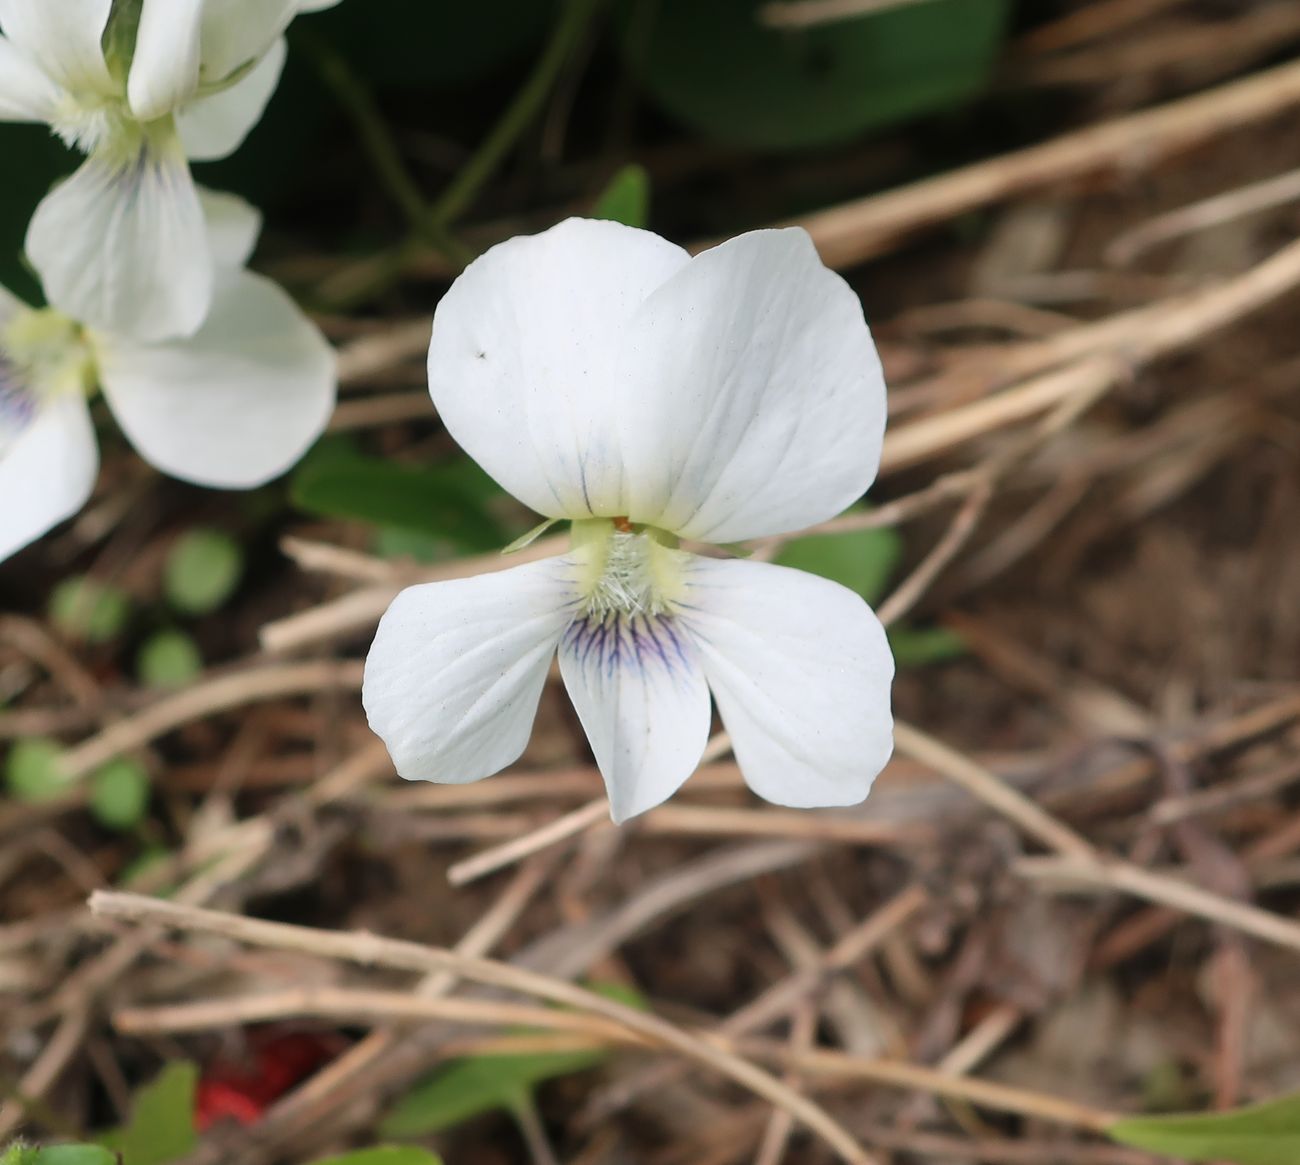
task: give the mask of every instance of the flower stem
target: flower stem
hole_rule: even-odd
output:
[[[446,228],[468,209],[483,187],[492,177],[524,132],[538,117],[564,67],[580,43],[601,0],[566,0],[564,10],[542,54],[529,77],[488,135],[430,209],[429,218],[434,226]]]

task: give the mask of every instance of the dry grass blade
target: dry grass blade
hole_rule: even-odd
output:
[[[90,897],[91,910],[98,915],[136,923],[161,925],[192,932],[218,934],[238,941],[373,966],[421,972],[448,971],[468,980],[532,995],[604,1017],[641,1036],[710,1067],[784,1109],[824,1139],[841,1158],[856,1165],[872,1165],[873,1160],[842,1127],[817,1106],[739,1056],[714,1047],[672,1025],[562,981],[491,960],[460,955],[453,951],[367,935],[324,931],[188,907],[135,895],[100,891]]]

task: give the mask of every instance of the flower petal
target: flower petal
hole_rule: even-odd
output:
[[[259,121],[278,84],[286,58],[287,46],[282,36],[276,40],[251,70],[236,83],[211,95],[188,102],[178,112],[177,125],[187,156],[195,161],[207,161],[225,158],[236,150]]]
[[[0,29],[16,48],[62,88],[79,96],[91,94],[107,95],[113,93],[113,84],[105,61],[101,43],[112,5],[112,0],[0,0]]]
[[[105,154],[92,154],[72,176],[54,189],[39,205],[27,232],[26,247],[51,303],[67,315],[93,328],[152,341],[195,332],[211,304],[213,267],[199,200],[179,144],[174,141],[144,145],[135,159],[120,164]]]
[[[575,621],[566,632],[559,651],[561,673],[606,784],[613,820],[620,823],[663,802],[676,791],[698,766],[709,735],[711,708],[705,676],[693,644],[671,616],[630,616],[611,614],[602,619],[584,617]]]
[[[238,270],[247,264],[256,246],[262,228],[262,216],[259,210],[237,195],[198,187],[198,194],[208,232],[209,244],[217,269]]]
[[[18,392],[12,382],[6,395],[6,382],[13,371],[0,362],[0,499],[0,560],[7,558],[80,510],[92,493],[98,470],[98,456],[95,438],[85,398],[68,393],[20,418]]]
[[[631,416],[616,373],[621,338],[630,318],[651,291],[690,261],[685,251],[655,235],[611,222],[571,219],[539,235],[512,239],[489,250],[459,277],[436,309],[429,359],[430,393],[451,435],[507,490],[538,513],[553,518],[624,514],[625,430],[641,422],[639,412]]]
[[[241,271],[220,276],[212,311],[195,336],[148,346],[101,334],[94,337],[103,391],[116,419],[142,456],[162,471],[180,479],[216,488],[253,488],[290,469],[326,427],[336,395],[335,356],[319,332],[277,285],[260,276]]]
[[[22,53],[5,36],[0,36],[0,121],[50,122],[56,116],[61,91],[54,82]]]
[[[837,514],[867,490],[878,468],[886,413],[885,387],[878,358],[857,297],[841,277],[824,267],[805,231],[795,228],[752,232],[703,253],[651,295],[632,322],[619,379],[627,383],[633,400],[654,401],[634,414],[642,436],[628,445],[629,516],[701,541],[726,542],[799,529]]]
[[[211,84],[226,79],[238,69],[258,61],[284,32],[298,10],[297,0],[206,0],[202,31],[201,49],[203,78]]]
[[[890,693],[894,664],[883,628],[863,599],[842,586],[804,572],[762,563],[695,558],[688,569],[688,592],[681,618],[697,645],[708,681],[748,785],[766,800],[795,807],[841,806],[861,802],[892,752]]]
[[[194,94],[199,85],[200,51],[200,32],[204,0],[143,0],[128,81],[128,99],[132,113],[142,123],[170,114]]]
[[[472,578],[410,587],[399,595],[383,617],[366,661],[362,698],[372,730],[383,739],[402,778],[465,784],[495,773],[518,758],[527,743],[551,659],[563,630],[572,618],[574,567],[568,559],[554,558]]]

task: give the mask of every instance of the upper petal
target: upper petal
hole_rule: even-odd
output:
[[[468,267],[437,306],[429,357],[430,391],[450,434],[505,488],[531,508],[551,518],[625,515],[627,443],[637,441],[646,401],[630,401],[616,369],[628,321],[651,292],[690,261],[685,251],[653,234],[611,222],[571,219],[537,236],[516,238],[492,248]]]
[[[200,52],[200,32],[204,0],[143,0],[128,82],[128,99],[133,115],[142,122],[150,121],[172,112],[193,95],[199,84]]]
[[[407,778],[462,784],[493,774],[517,759],[526,745],[552,657],[562,632],[573,616],[574,568],[570,561],[558,557],[472,578],[415,586],[401,592],[382,619],[367,658],[362,697],[371,728],[385,741],[399,774]]]
[[[112,0],[0,0],[0,28],[12,44],[65,90],[77,94],[111,94],[114,88],[105,60],[101,43],[112,5]]]
[[[51,303],[66,315],[96,329],[150,341],[193,333],[207,314],[212,297],[213,263],[199,200],[184,157],[175,139],[158,143],[145,142],[134,159],[120,162],[107,154],[94,154],[40,203],[28,229],[26,248]]]
[[[47,74],[5,37],[0,35],[0,121],[22,121],[49,122],[56,116],[61,91]]]
[[[703,253],[651,295],[632,320],[618,379],[629,384],[642,439],[628,445],[629,516],[701,541],[726,542],[795,530],[834,516],[866,491],[878,468],[886,414],[885,388],[880,363],[857,296],[839,276],[825,267],[803,229],[753,231]]]
[[[39,407],[27,397],[30,414],[19,417],[15,411],[20,405],[11,369],[0,359],[0,500],[0,561],[8,557],[81,509],[92,493],[98,470],[98,456],[94,433],[84,397],[66,393]]]
[[[238,69],[252,64],[260,59],[283,33],[298,11],[298,0],[205,0],[201,39],[202,75],[207,82],[214,83],[226,79]]]
[[[804,572],[762,563],[695,558],[688,568],[688,592],[680,619],[691,633],[745,780],[755,792],[773,803],[798,807],[841,806],[862,801],[892,752],[890,690],[895,667],[886,636],[876,616],[859,596],[839,585]]]
[[[197,161],[219,160],[234,152],[257,124],[277,86],[285,63],[287,46],[282,36],[276,40],[252,69],[237,82],[208,96],[200,97],[183,105],[177,116],[177,126],[187,157]]]
[[[707,684],[695,647],[671,615],[624,615],[611,613],[601,618],[583,616],[567,629],[559,651],[561,673],[605,781],[613,820],[620,823],[665,801],[697,768],[709,736],[711,708]]]
[[[95,337],[101,382],[109,406],[131,442],[152,465],[179,479],[217,488],[254,488],[290,469],[324,429],[333,408],[337,384],[334,354],[319,332],[277,285],[260,276],[241,271],[221,276],[210,315],[193,337],[147,346],[100,334]]]

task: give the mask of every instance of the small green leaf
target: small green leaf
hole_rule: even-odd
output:
[[[178,630],[165,630],[153,634],[141,647],[136,656],[136,669],[139,680],[146,686],[161,689],[171,689],[183,687],[197,677],[203,671],[203,659],[200,651],[192,636]]]
[[[381,459],[333,451],[304,461],[292,477],[291,496],[295,506],[326,517],[363,521],[382,527],[395,527],[421,535],[439,537],[464,551],[479,552],[497,548],[509,539],[488,507],[502,495],[498,486],[470,460],[464,459],[433,466],[410,466]]]
[[[650,203],[650,187],[648,172],[639,164],[630,164],[625,166],[614,175],[598,198],[590,214],[591,218],[618,222],[631,227],[644,228],[648,224]]]
[[[774,560],[778,564],[799,569],[822,576],[854,590],[870,603],[879,599],[901,556],[901,538],[891,529],[875,529],[839,534],[812,535],[788,542]]]
[[[18,1145],[10,1148],[0,1158],[0,1165],[118,1165],[118,1157],[102,1147],[90,1145],[65,1145],[46,1147],[34,1147]]]
[[[379,1147],[346,1154],[313,1163],[313,1165],[442,1165],[442,1159],[424,1149],[409,1147]]]
[[[150,781],[143,767],[133,760],[121,758],[106,765],[94,773],[90,781],[89,807],[93,816],[105,827],[121,831],[132,830],[142,821],[147,811],[150,797]]]
[[[117,637],[125,627],[130,611],[129,601],[124,592],[83,576],[63,580],[52,592],[48,607],[49,618],[59,631],[69,639],[91,645],[103,644]]]
[[[100,1136],[102,1146],[120,1153],[128,1165],[167,1165],[189,1153],[198,1140],[194,1124],[194,1103],[199,1071],[193,1063],[181,1061],[168,1064],[157,1078],[135,1094],[132,1114],[128,1125]]]
[[[244,555],[238,544],[223,532],[212,529],[193,529],[179,538],[169,552],[164,569],[164,591],[169,601],[178,610],[189,615],[205,615],[217,610],[229,599],[238,585],[244,569]]]
[[[889,631],[889,642],[898,668],[912,668],[959,658],[967,653],[967,644],[957,633],[942,627],[928,628],[894,628]]]
[[[70,785],[61,768],[62,749],[53,741],[42,738],[28,738],[17,741],[11,748],[6,759],[5,774],[8,791],[18,800],[31,802],[52,799],[65,791]]]
[[[1121,1120],[1106,1130],[1114,1141],[1193,1162],[1228,1161],[1236,1165],[1296,1165],[1300,1160],[1300,1094],[1227,1112],[1193,1115],[1138,1117]]]

